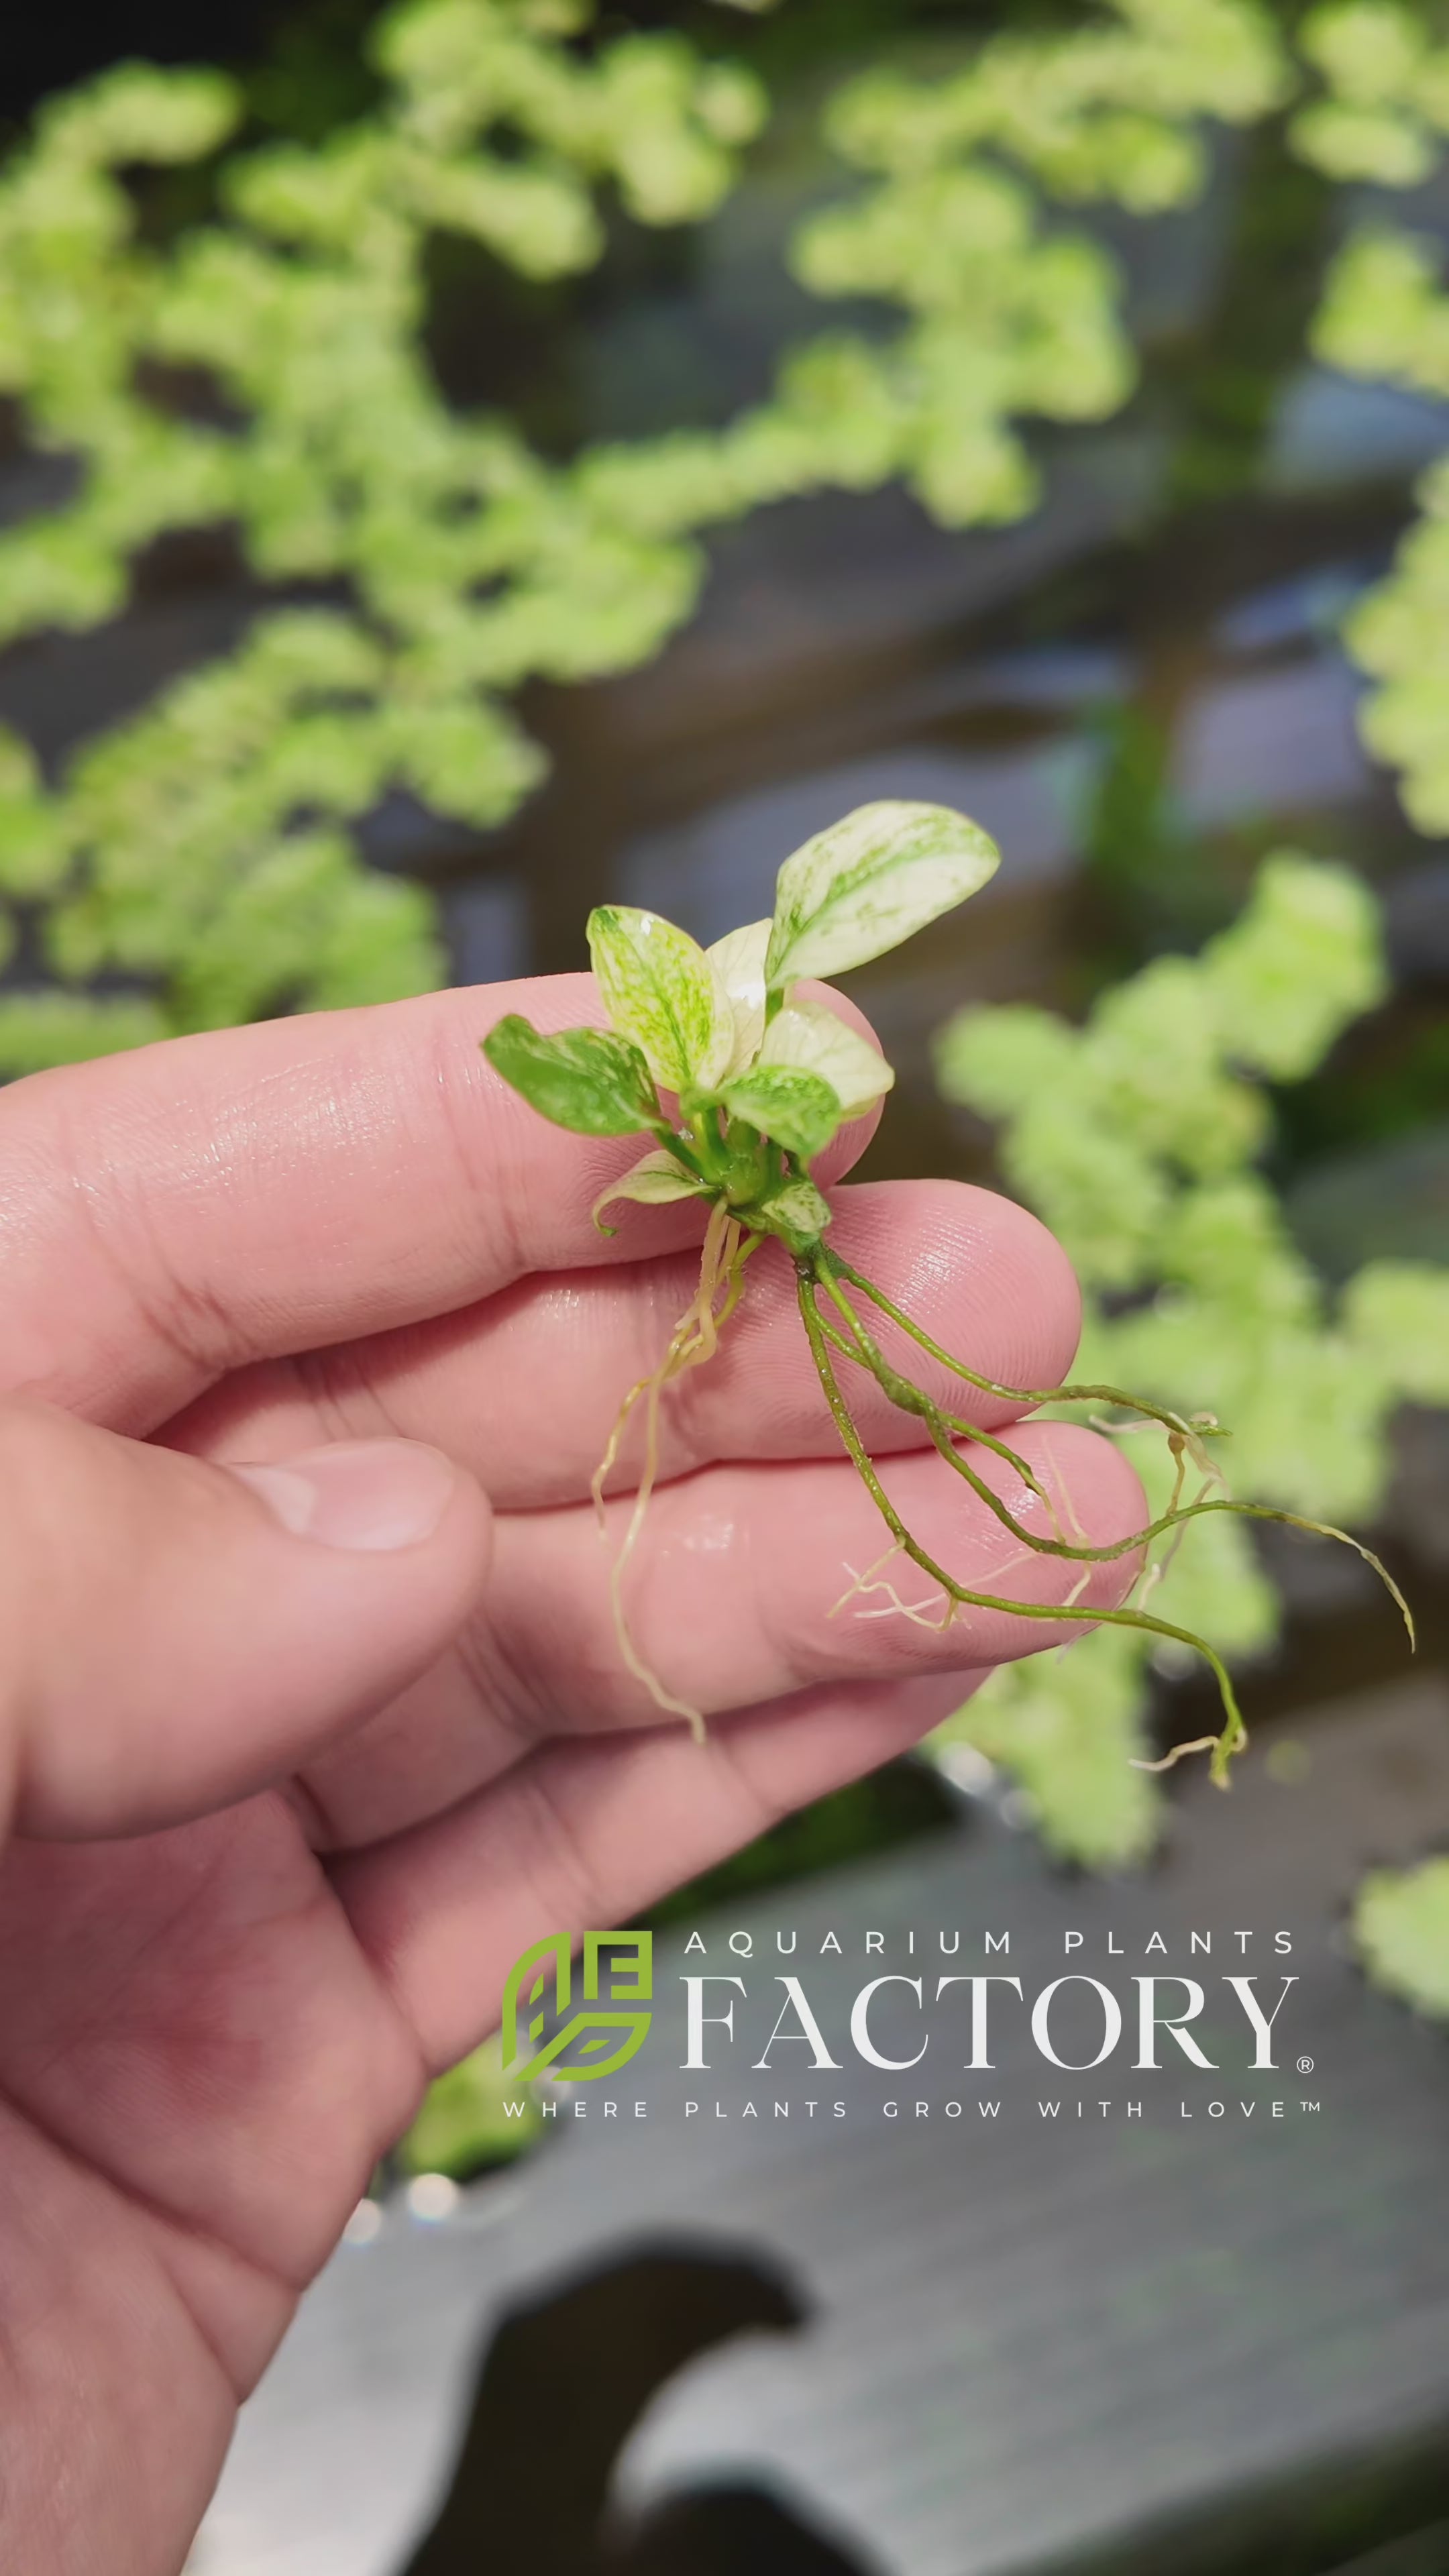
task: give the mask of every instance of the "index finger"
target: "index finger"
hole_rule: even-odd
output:
[[[0,1100],[0,1237],[4,1258],[6,1329],[0,1344],[0,1388],[31,1393],[130,1434],[147,1434],[233,1368],[444,1315],[532,1271],[585,1266],[680,1247],[700,1231],[699,1208],[626,1209],[615,1241],[598,1234],[589,1214],[600,1193],[646,1148],[645,1136],[593,1140],[556,1130],[500,1080],[478,1050],[481,1038],[505,1012],[522,1011],[546,1031],[605,1021],[592,976],[569,975],[442,992],[413,1000],[188,1037],[27,1078]],[[827,1183],[862,1152],[874,1122],[865,1118],[844,1131],[819,1165]]]

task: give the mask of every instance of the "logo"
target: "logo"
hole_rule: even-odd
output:
[[[555,1933],[535,1943],[512,1967],[504,1993],[502,2032],[503,2071],[510,2083],[524,2083],[551,2069],[555,2076],[577,2083],[613,2075],[634,2057],[650,2029],[652,1998],[652,1935],[651,1931],[587,1931],[583,1942],[580,2003],[571,2010],[574,1967],[568,1935]]]

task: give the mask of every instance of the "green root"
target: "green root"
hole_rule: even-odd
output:
[[[920,1420],[937,1451],[1002,1525],[1032,1552],[1090,1565],[1113,1562],[1170,1533],[1174,1551],[1192,1520],[1217,1511],[1277,1523],[1340,1541],[1358,1553],[1379,1575],[1403,1615],[1411,1646],[1416,1642],[1412,1614],[1399,1587],[1375,1553],[1346,1532],[1282,1509],[1246,1503],[1208,1488],[1223,1481],[1204,1444],[1219,1428],[1208,1417],[1185,1417],[1114,1387],[1087,1384],[1016,1390],[972,1371],[937,1343],[871,1282],[819,1242],[796,1253],[798,1302],[818,1376],[844,1445],[894,1541],[890,1554],[902,1553],[939,1585],[952,1616],[957,1608],[985,1608],[1035,1620],[1129,1627],[1183,1645],[1207,1662],[1217,1682],[1225,1719],[1219,1734],[1176,1747],[1160,1762],[1137,1767],[1163,1771],[1190,1752],[1209,1751],[1213,1781],[1225,1788],[1232,1757],[1246,1745],[1247,1733],[1230,1675],[1209,1641],[1126,1602],[1112,1610],[1081,1606],[1075,1593],[1065,1604],[1031,1604],[964,1588],[917,1543],[890,1503],[841,1389],[832,1351],[863,1367],[897,1408]],[[926,1391],[891,1365],[845,1293],[848,1284],[939,1364],[979,1390],[1022,1405],[1073,1402],[1103,1403],[1164,1427],[1177,1472],[1169,1509],[1142,1528],[1110,1544],[1094,1545],[1065,1539],[1053,1513],[1053,1537],[1031,1532],[956,1447],[960,1439],[985,1447],[1014,1468],[1033,1497],[1047,1502],[1039,1481],[1016,1451],[941,1407]],[[1189,1502],[1181,1500],[1190,1463],[1204,1472],[1204,1486]],[[821,1313],[820,1294],[829,1299],[838,1321]],[[1161,1562],[1146,1573],[1149,1584],[1165,1569]]]

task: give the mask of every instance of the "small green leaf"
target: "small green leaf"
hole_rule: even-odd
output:
[[[895,1075],[881,1053],[826,1005],[797,997],[778,1013],[766,1032],[759,1052],[758,1067],[789,1067],[818,1076],[833,1089],[847,1118],[857,1117],[874,1105],[894,1083]]]
[[[738,929],[712,945],[706,954],[722,980],[731,1005],[735,1030],[734,1044],[724,1073],[740,1073],[756,1059],[765,1030],[766,1003],[765,960],[773,925],[768,919]]]
[[[660,1113],[649,1070],[639,1049],[614,1034],[584,1027],[545,1037],[520,1015],[508,1015],[482,1040],[482,1050],[492,1067],[542,1115],[569,1131],[596,1136],[626,1134],[661,1124]]]
[[[809,1177],[796,1176],[745,1212],[751,1229],[780,1237],[792,1251],[804,1251],[820,1239],[831,1220],[830,1204]]]
[[[614,1026],[641,1049],[656,1082],[676,1092],[692,1086],[707,1090],[716,1084],[729,1064],[735,1043],[734,1015],[721,977],[703,950],[684,932],[651,912],[624,907],[599,907],[589,916],[588,937],[593,967]]]
[[[615,1201],[627,1200],[649,1205],[663,1205],[694,1196],[710,1196],[708,1184],[686,1171],[670,1151],[661,1148],[647,1154],[598,1197],[592,1211],[593,1222],[601,1233],[612,1234],[616,1229],[602,1225],[601,1212]]]
[[[828,1144],[840,1125],[843,1113],[840,1100],[829,1083],[816,1074],[786,1066],[774,1067],[759,1065],[724,1085],[721,1096],[732,1115],[740,1117],[792,1153],[810,1159]]]
[[[765,976],[772,992],[796,975],[832,975],[881,956],[980,889],[1000,864],[996,844],[968,818],[938,805],[886,801],[863,806],[805,844],[781,867]]]
[[[1371,1873],[1360,1888],[1353,1912],[1353,1935],[1370,1978],[1384,1989],[1401,1996],[1426,2013],[1449,2018],[1449,1858],[1439,1857],[1408,1871],[1380,1870]]]

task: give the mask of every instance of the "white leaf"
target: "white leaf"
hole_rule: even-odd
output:
[[[709,1195],[706,1184],[687,1173],[668,1150],[656,1149],[647,1154],[598,1197],[592,1211],[593,1223],[603,1232],[614,1231],[601,1225],[601,1212],[615,1201],[627,1200],[649,1205],[663,1205],[691,1197]]]
[[[772,992],[795,975],[833,975],[884,954],[980,889],[999,865],[998,848],[978,826],[952,809],[920,803],[886,801],[863,806],[805,844],[781,867],[765,977]]]
[[[708,948],[706,954],[720,976],[731,1003],[735,1033],[734,1046],[725,1070],[726,1076],[742,1071],[754,1061],[764,1032],[766,996],[765,960],[773,925],[767,919],[738,929]]]
[[[613,1026],[642,1050],[655,1081],[675,1093],[692,1084],[707,1090],[717,1083],[729,1060],[735,1037],[734,1017],[721,977],[703,950],[688,934],[652,912],[626,907],[598,906],[587,923],[591,960]]]
[[[848,1119],[859,1117],[893,1086],[895,1073],[876,1048],[845,1024],[830,1007],[798,995],[780,1011],[766,1032],[758,1060],[761,1066],[779,1065],[813,1073],[832,1086]]]

